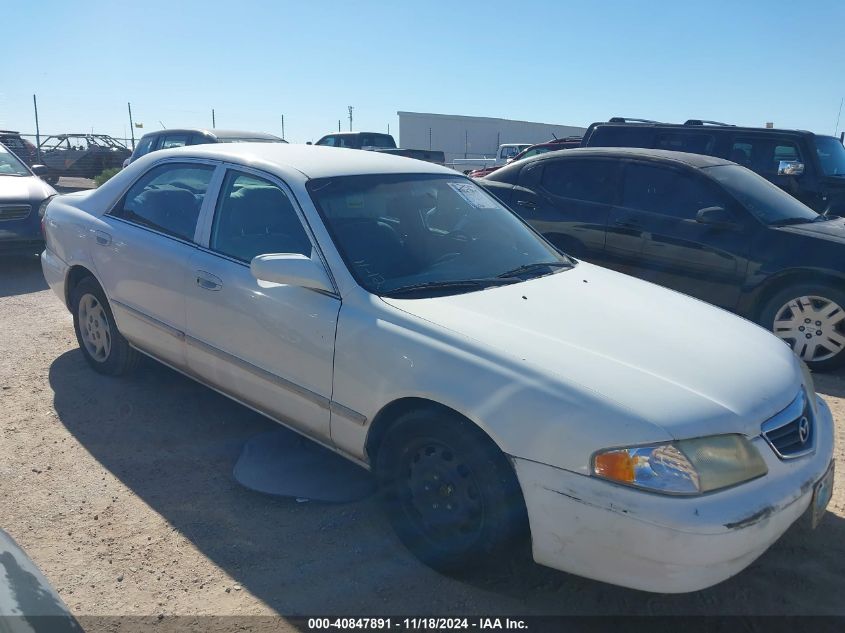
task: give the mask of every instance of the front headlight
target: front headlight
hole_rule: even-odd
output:
[[[38,210],[39,219],[43,219],[45,215],[47,206],[52,199],[57,195],[55,194],[49,196],[44,200],[41,203]]]
[[[647,446],[611,449],[595,454],[592,461],[592,474],[605,479],[659,493],[682,495],[693,495],[709,492],[741,483],[764,475],[768,472],[765,463],[757,450],[744,436],[731,434],[705,437]]]
[[[797,359],[801,368],[803,376],[803,382],[806,395],[814,415],[817,413],[817,404],[816,393],[814,385],[814,381],[810,370],[806,363],[802,359]]]

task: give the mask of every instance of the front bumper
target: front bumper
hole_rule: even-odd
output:
[[[803,458],[781,462],[761,436],[753,440],[770,470],[766,476],[728,489],[695,497],[674,497],[648,493],[518,458],[513,461],[523,490],[531,528],[533,557],[538,563],[567,572],[626,587],[661,593],[681,593],[704,589],[737,574],[755,560],[809,508],[815,483],[824,475],[833,457],[834,433],[832,413],[819,397],[815,452]]]

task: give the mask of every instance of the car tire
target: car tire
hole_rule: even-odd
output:
[[[435,408],[405,413],[388,429],[377,453],[375,469],[383,506],[400,540],[423,562],[440,571],[450,573],[501,562],[505,559],[496,555],[522,539],[527,534],[527,519],[523,497],[515,472],[506,457],[488,436],[470,422],[445,410]]]
[[[790,286],[774,294],[765,304],[760,313],[760,324],[767,328],[789,345],[798,356],[814,371],[824,371],[833,369],[845,363],[845,292],[826,284],[809,283]]]
[[[96,371],[105,375],[118,376],[129,372],[136,367],[140,359],[140,355],[119,332],[107,299],[102,289],[93,277],[84,277],[71,291],[70,302],[75,332],[79,346],[88,364]]]

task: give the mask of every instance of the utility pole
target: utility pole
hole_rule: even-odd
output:
[[[432,150],[432,129],[430,126],[429,131],[429,150]]]
[[[835,135],[838,133],[841,114],[843,106],[843,103],[845,103],[845,97],[841,99],[840,104],[839,112],[837,118],[835,133]]]
[[[341,120],[338,120],[338,132],[341,132]]]
[[[130,125],[130,130],[132,147],[133,151],[135,150],[134,124],[131,107],[131,103],[127,102]]]
[[[216,110],[212,109],[212,125],[213,129],[216,128],[216,124],[215,111]]]
[[[36,95],[33,93],[33,100],[35,120],[36,130],[36,153],[37,155],[36,160],[40,163],[41,158],[40,149],[40,132],[38,114]]]
[[[353,113],[353,106],[348,106],[349,129],[350,133],[352,131]]]
[[[284,116],[282,113],[281,118],[281,127],[282,139],[285,140],[285,125]]]

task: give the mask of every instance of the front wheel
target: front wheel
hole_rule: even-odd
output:
[[[81,350],[86,360],[93,369],[99,373],[115,376],[123,374],[133,369],[139,359],[139,353],[131,347],[124,337],[119,332],[108,302],[102,289],[92,277],[85,277],[71,291],[71,306],[76,336]]]
[[[790,346],[796,354],[813,370],[828,370],[845,364],[845,293],[828,285],[802,284],[784,289],[770,299],[761,312],[761,323]]]
[[[435,569],[450,572],[464,568],[496,562],[496,555],[524,535],[527,524],[523,497],[514,471],[507,459],[489,437],[468,421],[445,410],[432,409],[409,412],[400,417],[387,432],[376,457],[376,471],[385,508],[396,532],[405,545],[421,560]]]

